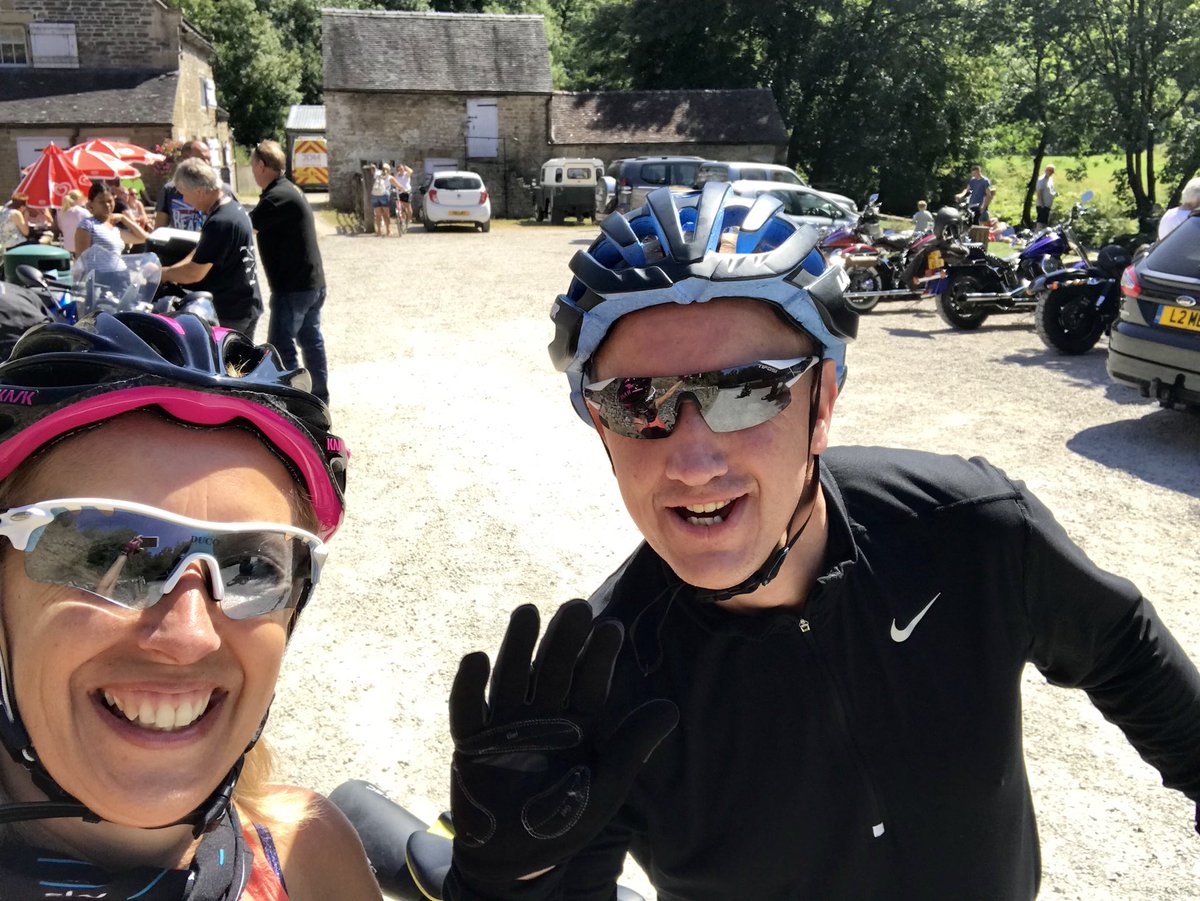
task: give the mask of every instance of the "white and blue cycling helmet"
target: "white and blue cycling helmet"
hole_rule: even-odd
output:
[[[591,360],[614,323],[624,315],[664,303],[702,303],[716,298],[745,297],[768,303],[819,344],[821,357],[835,361],[839,386],[845,381],[845,344],[857,335],[857,314],[842,301],[847,278],[841,267],[829,267],[817,247],[819,235],[811,226],[794,224],[781,213],[782,201],[766,194],[752,200],[736,196],[727,183],[708,182],[699,193],[675,194],[663,187],[648,194],[645,206],[624,216],[614,213],[604,219],[601,236],[586,250],[576,253],[569,264],[574,277],[567,291],[556,299],[551,311],[556,333],[548,349],[555,367],[568,375],[572,403],[582,420],[592,424],[582,393]]]

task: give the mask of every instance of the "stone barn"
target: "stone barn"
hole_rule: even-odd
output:
[[[555,93],[550,102],[550,138],[556,156],[614,159],[646,155],[695,155],[707,158],[735,161],[782,162],[788,138],[788,134],[771,93],[765,89],[731,89],[727,90],[682,90]]]
[[[325,10],[322,15],[326,128],[331,200],[340,210],[353,205],[354,177],[363,163],[395,160],[408,164],[416,173],[454,167],[478,172],[488,186],[496,216],[507,216],[531,208],[520,178],[537,170],[547,151],[547,103],[551,94],[550,66],[542,16]]]

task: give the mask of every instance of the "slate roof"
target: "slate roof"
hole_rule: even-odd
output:
[[[551,93],[552,87],[543,15],[516,15],[370,11],[322,9],[322,36],[325,90],[375,92],[466,92],[482,94]]]
[[[178,82],[178,71],[108,69],[0,68],[0,125],[170,125],[173,121]]]
[[[294,105],[290,107],[284,130],[291,131],[320,132],[326,131],[326,113],[324,105]]]
[[[677,90],[557,93],[551,98],[550,121],[550,141],[555,144],[735,143],[786,144],[788,135],[771,92],[765,89],[731,89],[727,90]]]

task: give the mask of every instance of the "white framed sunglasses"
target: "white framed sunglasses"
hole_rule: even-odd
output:
[[[171,592],[192,562],[202,562],[207,570],[212,596],[228,618],[240,620],[303,605],[317,583],[329,549],[318,536],[292,525],[257,522],[222,523],[197,520],[136,502],[94,498],[70,498],[37,502],[0,511],[0,533],[23,555],[25,574],[34,582],[76,589],[130,610],[147,610]]]

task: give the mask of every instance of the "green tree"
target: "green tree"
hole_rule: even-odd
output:
[[[213,68],[220,105],[227,111],[238,142],[248,146],[262,138],[281,138],[288,107],[300,100],[299,90],[301,63],[298,52],[285,48],[272,19],[251,0],[179,0],[172,0],[193,24],[212,41],[216,54]]]
[[[1106,123],[1110,134],[1125,155],[1125,186],[1129,190],[1137,216],[1144,224],[1158,205],[1158,149],[1162,144],[1178,148],[1181,154],[1174,167],[1176,178],[1198,162],[1194,142],[1190,149],[1179,139],[1190,131],[1190,124],[1180,111],[1195,108],[1200,81],[1200,42],[1195,27],[1200,18],[1200,3],[1195,0],[1079,0],[1084,26],[1079,33],[1080,64],[1087,66],[1108,99]]]

